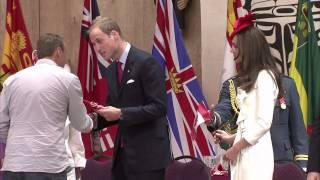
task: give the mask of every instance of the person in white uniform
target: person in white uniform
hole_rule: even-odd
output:
[[[271,54],[269,46],[262,32],[253,25],[253,19],[251,13],[243,17],[238,19],[234,26],[234,31],[231,36],[232,42],[232,52],[237,65],[239,83],[236,100],[238,106],[240,110],[237,122],[238,128],[236,134],[230,135],[218,130],[214,133],[215,138],[219,138],[228,143],[232,144],[232,147],[227,150],[224,157],[230,163],[231,175],[231,180],[272,180],[274,164],[273,151],[270,133],[270,129],[272,122],[275,103],[278,96],[281,97],[283,93],[282,86],[280,82],[280,73],[275,64],[275,60]]]
[[[84,146],[82,140],[81,133],[72,127],[70,125],[70,121],[71,120],[67,119],[65,129],[65,136],[66,150],[68,155],[68,159],[70,164],[71,169],[68,171],[67,176],[67,180],[79,180],[80,176],[80,171],[85,167],[86,163],[85,153]]]

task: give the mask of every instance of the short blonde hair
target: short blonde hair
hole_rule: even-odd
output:
[[[101,31],[108,35],[110,35],[111,31],[113,31],[113,30],[119,33],[120,37],[122,37],[122,33],[120,28],[116,21],[108,17],[102,17],[100,16],[96,18],[91,26],[88,31],[88,35],[93,29],[98,27]]]

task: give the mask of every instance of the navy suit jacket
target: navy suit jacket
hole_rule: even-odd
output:
[[[270,130],[273,147],[274,155],[274,160],[277,162],[284,162],[294,160],[301,166],[299,167],[306,168],[308,157],[308,139],[305,127],[303,121],[302,114],[299,101],[299,96],[294,81],[290,78],[286,76],[282,76],[281,80],[284,90],[284,95],[286,107],[284,110],[280,106],[279,100],[277,100],[274,111],[273,120],[272,125]],[[213,123],[213,120],[208,126],[209,131],[213,131],[220,127],[225,123],[231,120],[234,124],[237,118],[237,112],[239,110],[235,102],[236,90],[237,84],[235,79],[231,79],[224,82],[221,92],[220,91],[219,101],[214,110],[217,119],[221,120],[221,123]]]
[[[161,169],[167,166],[171,159],[171,155],[168,128],[168,123],[166,117],[166,108],[167,106],[165,84],[165,76],[158,62],[149,54],[131,46],[124,69],[122,81],[119,84],[117,77],[117,67],[115,62],[108,67],[106,77],[108,81],[109,89],[109,95],[105,104],[116,107],[121,109],[122,114],[119,120],[111,123],[105,120],[103,117],[99,116],[98,121],[98,130],[116,123],[119,124],[115,145],[113,163],[113,167],[116,162],[117,156],[117,152],[120,146],[120,139],[123,144],[123,152],[127,159],[127,164],[129,171],[138,172]]]
[[[317,120],[313,125],[312,133],[310,139],[309,152],[310,158],[308,162],[307,172],[320,172],[320,151],[319,153],[320,147],[320,120]]]

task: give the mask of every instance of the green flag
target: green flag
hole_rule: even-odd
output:
[[[294,41],[292,60],[290,70],[290,76],[295,80],[300,97],[301,108],[302,110],[305,124],[309,129],[316,120],[320,120],[320,47],[319,32],[316,32],[315,27],[315,23],[316,13],[316,4],[319,5],[320,1],[318,0],[299,0],[297,15],[297,19],[295,28]],[[316,23],[320,23],[319,21]]]

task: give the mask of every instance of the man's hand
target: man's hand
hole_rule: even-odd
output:
[[[320,180],[320,172],[309,172],[307,175],[307,180]]]
[[[121,109],[113,107],[114,106],[105,106],[107,107],[102,107],[100,108],[95,110],[98,114],[102,116],[108,121],[115,121],[120,119],[121,113]]]

